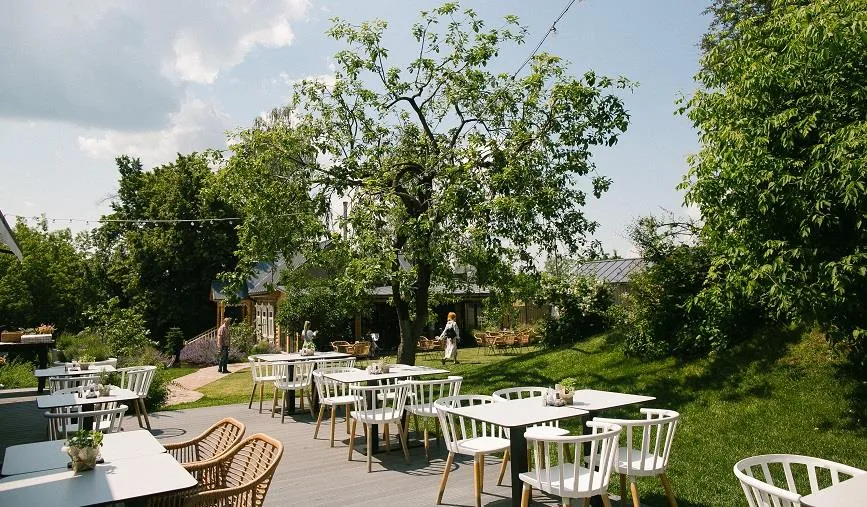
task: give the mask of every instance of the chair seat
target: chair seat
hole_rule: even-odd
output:
[[[554,426],[534,426],[526,429],[525,436],[543,437],[564,436],[569,434],[568,430]]]
[[[426,405],[406,405],[405,410],[409,413],[424,417],[437,417],[437,413],[433,405]]]
[[[275,388],[282,390],[296,390],[303,389],[309,387],[310,383],[308,382],[295,382],[279,381],[279,380],[274,382]]]
[[[355,411],[350,411],[351,417],[363,423],[370,424],[383,424],[401,420],[401,414],[394,412],[386,412],[384,413],[380,410],[375,410]]]
[[[655,454],[649,453],[642,459],[641,451],[633,449],[632,452],[631,475],[636,476],[648,476],[657,475],[665,471],[665,462],[661,457],[657,458]],[[619,447],[614,466],[615,472],[624,474],[627,473],[627,447]],[[656,467],[654,467],[654,459],[656,462]]]
[[[520,479],[532,487],[554,495],[565,497],[586,497],[608,491],[606,477],[599,473],[593,473],[593,484],[590,483],[590,470],[579,466],[577,481],[573,473],[574,468],[571,463],[564,466],[559,465],[541,470],[538,476],[545,477],[550,477],[552,482],[539,482],[536,471],[524,472],[519,475]],[[559,479],[562,467],[563,478],[563,488],[561,491]]]
[[[320,404],[329,405],[345,405],[354,404],[358,400],[358,396],[352,395],[343,395],[339,396],[336,396],[319,399]]]
[[[486,436],[482,436],[455,441],[456,449],[456,453],[472,455],[480,453],[484,454],[503,451],[510,447],[510,441],[504,438]]]
[[[253,382],[272,382],[279,381],[284,378],[285,378],[285,376],[273,375],[270,376],[256,377]]]

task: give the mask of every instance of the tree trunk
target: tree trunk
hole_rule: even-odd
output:
[[[403,364],[414,365],[418,338],[421,337],[422,328],[427,321],[428,313],[429,291],[432,269],[426,265],[417,266],[418,274],[416,282],[414,300],[415,304],[414,319],[410,319],[410,306],[400,295],[398,282],[393,283],[392,287],[397,314],[401,338],[397,354],[397,362]]]

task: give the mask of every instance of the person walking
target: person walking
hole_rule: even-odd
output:
[[[444,366],[447,360],[453,360],[455,364],[459,364],[457,357],[457,346],[460,340],[460,335],[458,326],[456,322],[456,312],[449,312],[447,316],[447,322],[440,336],[446,340],[446,345],[444,351],[444,357],[440,360]]]
[[[217,329],[217,343],[220,350],[218,369],[218,373],[230,373],[227,367],[228,363],[228,351],[230,344],[230,334],[229,325],[231,322],[231,318],[227,317],[223,319],[221,326]]]

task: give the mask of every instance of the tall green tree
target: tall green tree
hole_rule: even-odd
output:
[[[185,336],[193,336],[215,323],[214,306],[208,300],[208,290],[217,273],[235,268],[234,250],[237,243],[234,223],[218,220],[235,216],[233,210],[216,193],[209,191],[215,179],[206,157],[200,154],[178,155],[174,162],[146,171],[138,159],[122,156],[117,159],[120,177],[118,194],[111,204],[113,212],[104,217],[105,223],[97,230],[95,238],[95,253],[100,256],[105,267],[105,275],[112,283],[112,292],[119,297],[119,305],[126,307],[137,307],[143,314],[152,337],[160,341],[171,327],[179,327]],[[185,220],[211,219],[212,221],[185,222]]]
[[[690,161],[690,171],[682,186],[687,190],[687,202],[697,205],[704,220],[703,241],[715,253],[709,276],[710,289],[745,293],[781,314],[809,323],[817,322],[837,341],[862,358],[867,357],[867,313],[862,310],[867,294],[867,114],[867,1],[855,0],[845,2],[776,0],[769,2],[732,2],[734,12],[717,10],[724,22],[714,24],[697,78],[702,87],[689,100],[684,109],[700,133],[701,149]]]
[[[347,46],[336,54],[334,80],[305,80],[296,86],[293,99],[280,116],[287,119],[300,140],[299,150],[316,156],[298,156],[298,151],[280,153],[280,144],[271,150],[286,172],[281,176],[292,190],[296,209],[308,209],[344,198],[352,203],[345,221],[347,245],[353,256],[337,283],[350,283],[362,287],[389,285],[401,336],[398,361],[414,363],[416,341],[427,321],[431,296],[474,283],[497,284],[515,271],[535,271],[534,253],[560,244],[574,251],[597,226],[581,211],[589,194],[599,197],[609,186],[609,179],[596,173],[590,154],[597,147],[615,145],[629,118],[615,90],[630,87],[629,81],[598,76],[590,70],[580,77],[572,76],[562,58],[541,52],[532,58],[528,71],[517,77],[490,69],[515,66],[499,57],[503,47],[522,44],[527,32],[512,15],[492,28],[473,11],[450,3],[422,14],[409,35],[417,48],[410,62],[391,62],[384,41],[387,23],[379,20],[357,24],[336,18],[328,34]],[[237,144],[236,152],[234,168],[254,172],[263,154]],[[456,278],[455,266],[474,266],[473,270]]]

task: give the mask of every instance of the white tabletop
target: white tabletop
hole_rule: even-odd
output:
[[[587,389],[583,390],[575,390],[573,398],[573,402],[569,407],[585,410],[589,412],[604,410],[606,409],[655,400],[655,397]]]
[[[801,505],[805,507],[832,507],[864,505],[867,494],[867,474],[863,474],[851,478],[812,494],[803,496],[800,501]]]
[[[54,440],[11,446],[6,449],[1,475],[11,475],[28,473],[59,468],[65,469],[70,459],[68,455],[60,450],[65,444],[65,440]],[[107,434],[104,438],[100,453],[107,464],[115,460],[134,458],[166,452],[165,448],[147,430],[138,430]]]
[[[383,379],[402,378],[436,374],[449,373],[449,370],[420,366],[404,366],[402,367],[392,367],[389,373],[375,374],[368,373],[366,370],[362,370],[340,373],[334,373],[323,375],[326,377],[335,381],[343,383],[354,383],[375,381]]]
[[[170,454],[162,453],[117,460],[103,464],[98,464],[94,470],[76,473],[66,469],[55,469],[11,476],[0,480],[0,506],[67,507],[115,502],[188,488],[197,484],[196,479],[185,470]]]
[[[508,428],[534,425],[540,423],[575,417],[586,414],[584,410],[565,406],[561,407],[547,406],[543,405],[542,397],[531,397],[519,399],[502,401],[450,409],[451,413]]]
[[[112,386],[109,396],[101,396],[94,398],[90,398],[80,397],[76,394],[69,393],[65,394],[54,394],[38,396],[36,398],[38,408],[42,409],[46,409],[62,407],[88,405],[111,402],[127,401],[139,398],[138,394],[130,390]]]
[[[318,352],[318,351],[313,355],[304,356],[299,353],[286,353],[260,354],[253,356],[262,360],[271,362],[276,361],[301,362],[302,361],[315,361],[323,359],[335,359],[352,357],[350,354],[332,351]]]
[[[104,371],[109,372],[115,371],[114,367],[110,365],[92,365],[86,370],[67,371],[64,366],[59,366],[42,369],[35,369],[34,374],[37,378],[44,377],[60,377],[69,376],[92,375],[98,375],[99,373]]]

